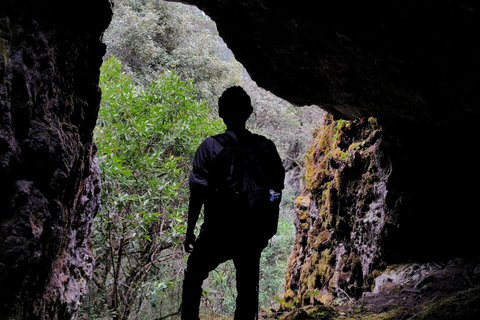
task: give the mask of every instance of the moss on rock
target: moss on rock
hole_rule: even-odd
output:
[[[287,279],[286,290],[296,291],[296,300],[286,297],[287,302],[299,307],[319,302],[329,302],[339,295],[358,296],[365,290],[364,286],[366,275],[363,270],[369,270],[380,253],[375,251],[361,252],[359,246],[362,241],[366,223],[361,222],[367,215],[373,202],[380,196],[375,193],[376,184],[383,179],[377,176],[379,172],[379,147],[381,136],[381,129],[376,120],[336,121],[328,115],[322,128],[315,131],[313,140],[306,159],[306,187],[296,201],[296,225],[298,234],[293,255],[289,265],[289,275]],[[373,231],[366,235],[374,242],[378,240]],[[315,290],[322,293],[312,295]],[[371,256],[371,260],[366,259],[367,254]]]
[[[423,310],[414,316],[411,320],[423,320],[432,319],[439,320],[460,319],[469,320],[480,319],[480,287],[476,287],[468,290],[462,291],[450,296],[437,299],[433,299],[423,306]]]
[[[339,314],[333,308],[321,305],[319,306],[309,306],[297,309],[294,310],[288,313],[284,316],[279,319],[281,320],[332,320],[336,318]]]

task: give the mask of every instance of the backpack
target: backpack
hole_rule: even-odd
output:
[[[214,187],[213,193],[217,203],[224,208],[230,208],[231,213],[240,215],[234,222],[240,226],[246,227],[254,232],[259,233],[261,238],[268,240],[276,233],[279,213],[279,206],[281,199],[281,190],[273,190],[276,181],[284,176],[284,172],[279,172],[278,167],[272,166],[272,156],[278,156],[275,150],[268,149],[265,137],[250,133],[239,142],[235,136],[226,132],[212,137],[223,147],[215,159]]]

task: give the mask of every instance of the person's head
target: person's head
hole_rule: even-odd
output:
[[[219,115],[223,120],[227,126],[244,126],[247,120],[253,111],[253,107],[251,105],[251,99],[242,87],[237,86],[233,86],[225,90],[219,99],[218,103],[219,107]]]

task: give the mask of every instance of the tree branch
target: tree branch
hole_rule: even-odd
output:
[[[179,311],[174,312],[158,318],[153,319],[155,320],[162,320],[173,316],[180,315],[182,310],[182,307],[181,304],[178,310]]]

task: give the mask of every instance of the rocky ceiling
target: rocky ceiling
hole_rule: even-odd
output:
[[[476,116],[480,114],[480,53],[478,44],[480,39],[480,3],[476,1],[398,1],[394,0],[376,1],[307,1],[285,2],[270,0],[189,0],[181,2],[195,5],[208,14],[217,24],[220,34],[257,83],[261,86],[297,105],[318,104],[341,119],[367,116],[388,117],[399,117],[424,121],[443,122],[447,119]]]

